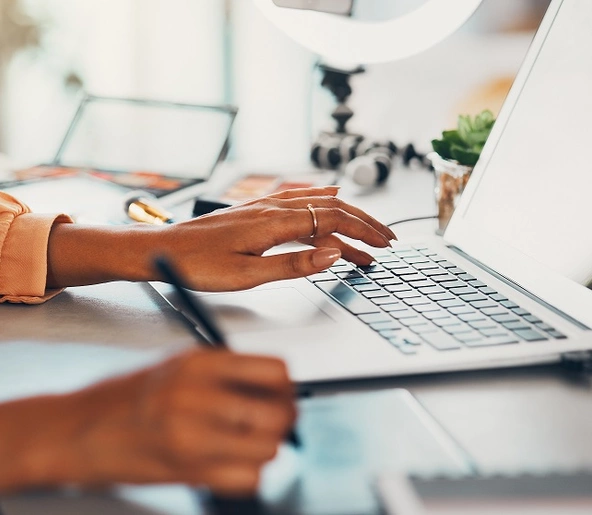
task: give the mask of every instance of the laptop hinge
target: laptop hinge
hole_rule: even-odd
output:
[[[459,248],[453,245],[448,245],[447,247],[469,261],[514,289],[561,317],[572,324],[583,330],[590,330],[589,327],[537,296],[522,287],[510,279],[494,270],[473,257],[467,254]]]

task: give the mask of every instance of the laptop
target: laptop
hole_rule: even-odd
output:
[[[592,220],[592,177],[589,153],[589,121],[592,105],[592,2],[581,0],[553,0],[540,27],[460,203],[441,240],[397,243],[391,251],[378,250],[375,265],[361,269],[343,262],[314,277],[268,284],[249,291],[203,295],[203,299],[215,310],[235,351],[273,355],[285,359],[295,382],[310,383],[348,379],[394,376],[557,362],[567,352],[592,349],[592,292],[587,286],[592,278],[592,240],[588,226]],[[168,286],[157,282],[154,287],[169,303],[195,324]]]

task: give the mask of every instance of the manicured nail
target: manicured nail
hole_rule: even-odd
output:
[[[312,254],[312,262],[315,268],[326,268],[334,264],[341,256],[341,251],[334,249],[320,249]]]

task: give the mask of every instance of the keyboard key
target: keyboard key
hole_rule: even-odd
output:
[[[416,274],[412,274],[399,276],[402,280],[408,283],[414,282],[421,281],[425,280],[425,278],[422,274],[414,273]]]
[[[551,330],[553,331],[548,331],[548,335],[553,338],[558,339],[566,339],[567,337],[567,336],[560,332],[556,330]]]
[[[437,269],[439,268],[438,264],[431,262],[427,262],[425,263],[415,264],[414,267],[415,269],[423,271],[424,270],[433,269]]]
[[[421,335],[424,340],[433,347],[438,350],[444,351],[451,350],[456,350],[461,348],[461,344],[451,337],[450,335],[438,332],[433,333],[427,333]]]
[[[469,293],[471,294],[467,294],[459,295],[460,298],[466,302],[470,302],[481,301],[489,300],[487,297],[479,293]]]
[[[373,290],[371,291],[363,292],[362,295],[367,298],[370,299],[382,297],[389,297],[390,295],[384,290]]]
[[[417,271],[412,268],[406,267],[404,268],[395,268],[391,269],[392,273],[398,276],[407,275],[413,275],[417,273]]]
[[[385,271],[378,271],[376,272],[371,272],[366,274],[369,278],[375,281],[381,279],[388,279],[393,278],[393,277],[392,273]]]
[[[397,292],[399,292],[414,291],[412,287],[404,283],[403,284],[387,285],[385,286],[385,290],[392,293]]]
[[[455,264],[448,261],[442,261],[438,263],[442,268],[450,269],[451,268],[456,268],[456,266]]]
[[[427,269],[422,271],[422,272],[425,276],[430,277],[441,275],[448,275],[450,276],[452,274],[448,274],[447,270],[439,267],[438,268],[432,269]],[[451,280],[454,280],[455,278],[453,275]]]
[[[332,272],[328,271],[324,271],[319,273],[318,273],[307,277],[308,280],[314,283],[315,282],[330,280],[333,280],[337,277]]]
[[[421,297],[421,293],[417,291],[413,290],[409,291],[396,292],[392,292],[395,297],[401,300],[414,297]],[[387,287],[387,291],[389,287]]]
[[[472,281],[477,279],[473,276],[467,273],[463,273],[458,275],[459,278],[464,281]]]
[[[448,269],[448,272],[452,274],[457,275],[464,274],[465,272],[461,268],[455,267],[456,268],[452,268]]]
[[[403,260],[409,264],[415,265],[417,264],[421,264],[430,263],[430,261],[427,257],[423,256],[418,256],[416,257],[403,257]]]
[[[397,337],[399,332],[400,332],[401,328],[397,328],[399,329],[387,329],[378,331],[381,336],[387,339]]]
[[[356,270],[352,270],[354,271],[339,272],[336,274],[339,278],[346,279],[360,278],[363,276]]]
[[[380,279],[376,281],[377,284],[381,286],[394,285],[400,285],[405,283],[402,280],[397,277],[395,277],[391,276],[390,278]]]
[[[371,299],[371,300],[375,305],[380,306],[391,304],[400,304],[400,301],[394,297],[389,295],[390,296],[384,297],[379,297]]]
[[[554,330],[554,327],[550,326],[550,325],[543,322],[541,322],[536,324],[536,328],[546,332]]]
[[[358,315],[358,319],[367,324],[372,324],[382,322],[391,322],[392,318],[387,315],[386,313],[377,313]]]
[[[408,298],[403,300],[403,301],[406,305],[411,306],[413,307],[430,303],[429,299],[425,297],[416,297],[412,298]]]
[[[420,288],[422,287],[417,288],[422,294],[427,295],[441,293],[446,293],[445,289],[438,286],[428,286],[430,287]]]
[[[524,318],[527,322],[534,323],[534,324],[542,322],[543,321],[539,318],[533,315],[528,315],[524,316]]]
[[[326,293],[346,309],[355,315],[357,315],[378,312],[379,308],[349,287],[339,281],[335,280],[336,281],[326,281],[314,283],[317,287]]]
[[[376,263],[366,266],[359,266],[358,269],[367,274],[384,272],[385,268],[380,265]]]
[[[453,337],[457,340],[463,343],[470,342],[474,342],[482,340],[487,338],[476,331],[471,331],[469,332],[465,332],[454,334]]]
[[[501,305],[509,309],[520,307],[517,304],[509,300],[505,300],[500,302]]]
[[[522,330],[527,330],[532,328],[525,322],[523,321],[518,321],[516,322],[509,322],[501,324],[505,327],[505,328],[513,331]]]
[[[446,275],[439,275],[431,276],[430,279],[435,282],[439,283],[453,280],[455,276],[448,274],[444,274]]]
[[[464,282],[456,280],[452,280],[454,281],[450,281],[442,282],[441,281],[440,286],[447,289],[458,288],[462,288],[466,286]]]
[[[431,256],[430,256],[432,261],[433,261],[437,263],[448,261],[444,257],[437,255],[439,254],[435,254]]]
[[[391,330],[400,330],[403,326],[396,321],[387,316],[390,319],[387,321],[373,323],[369,326],[376,331]]]
[[[413,288],[420,289],[418,288],[431,287],[436,286],[436,283],[430,280],[425,279],[421,281],[414,281],[407,283],[410,284]]]
[[[448,300],[437,302],[440,306],[448,309],[449,308],[463,306],[467,305],[461,300],[459,299],[451,299],[453,300]]]
[[[425,318],[430,320],[446,318],[451,318],[450,314],[447,310],[439,308],[437,310],[424,312],[422,314]]]
[[[475,289],[469,286],[466,286],[462,285],[464,286],[451,288],[450,291],[456,295],[462,295],[475,294],[479,292]]]
[[[514,333],[527,341],[539,341],[548,340],[547,336],[544,335],[534,330],[530,329],[523,330],[515,330]]]
[[[515,314],[519,316],[524,316],[531,315],[531,313],[524,309],[525,308],[513,308],[511,311]]]
[[[490,346],[512,344],[519,343],[519,340],[515,337],[511,335],[504,335],[502,336],[495,336],[489,337],[483,340],[474,341],[470,341],[465,343],[468,347],[477,347]]]
[[[457,315],[469,313],[476,313],[477,311],[470,306],[466,304],[463,303],[462,305],[449,307],[447,308],[450,313]]]
[[[497,303],[491,300],[483,300],[481,301],[474,301],[470,303],[471,305],[477,309],[484,309],[497,307]]]
[[[402,302],[395,299],[395,302],[393,302],[386,304],[380,304],[380,308],[384,311],[392,315],[392,312],[399,311],[407,311],[408,307]]]
[[[500,326],[495,326],[497,327],[490,327],[479,329],[479,332],[487,337],[500,336],[511,334],[508,331],[504,330],[504,328]]]
[[[482,308],[481,311],[484,314],[488,316],[507,314],[509,313],[508,311],[500,306],[494,306],[496,307],[486,308]]]
[[[414,306],[415,311],[424,314],[429,312],[440,311],[441,309],[439,305],[431,301],[428,303]]]
[[[520,321],[518,322],[507,322],[504,324],[502,324],[505,328],[510,330],[511,331],[515,331],[521,329],[530,329],[530,327],[526,322]]]
[[[504,314],[502,315],[493,315],[491,318],[497,322],[501,323],[505,323],[512,322],[520,321],[521,320],[514,315],[512,314]]]
[[[433,319],[432,322],[436,325],[440,327],[443,327],[453,325],[460,325],[461,323],[457,318],[451,317],[447,317],[445,318],[441,318]]]
[[[475,313],[460,314],[459,313],[458,318],[463,321],[468,322],[478,321],[485,320],[486,318],[483,314],[478,312],[473,312]]]
[[[358,285],[354,286],[354,290],[361,292],[374,291],[381,290],[380,286],[379,286],[375,284],[367,284],[363,285]]]
[[[437,332],[438,330],[439,329],[435,326],[430,324],[424,324],[420,325],[414,325],[408,328],[412,331],[418,335],[423,335],[429,333]]]
[[[492,294],[491,296],[492,300],[494,300],[498,302],[505,301],[509,300],[504,295],[498,294]]]
[[[480,288],[479,289],[481,293],[488,295],[493,295],[497,294],[497,291],[494,289],[487,286],[486,287]]]
[[[475,279],[476,280],[469,281],[469,285],[473,287],[478,289],[483,288],[487,286],[485,283],[479,280]]]
[[[455,299],[455,296],[447,292],[443,293],[439,293],[428,295],[428,298],[433,301],[437,302],[442,301],[451,300]]]
[[[417,326],[424,325],[428,325],[423,317],[417,316],[414,318],[404,318],[399,320],[400,323],[407,327]]]
[[[473,330],[466,324],[459,324],[455,325],[451,325],[445,326],[442,329],[456,338],[456,335],[466,333],[473,332]]]
[[[359,277],[355,278],[348,278],[343,280],[348,284],[353,286],[358,285],[372,284],[371,280],[367,278],[363,277]]]
[[[400,310],[395,310],[391,312],[389,312],[390,316],[398,320],[402,320],[406,318],[412,318],[410,317],[416,318],[418,314],[414,311],[408,308]]]
[[[491,320],[476,320],[472,321],[468,321],[469,325],[475,329],[479,330],[489,328],[494,328],[498,327],[496,323]]]
[[[343,263],[339,262],[330,267],[330,270],[336,273],[353,271],[355,266],[350,263],[344,262]]]

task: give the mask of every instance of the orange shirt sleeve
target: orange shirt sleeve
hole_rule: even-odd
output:
[[[50,231],[54,223],[71,223],[72,219],[66,215],[38,214],[33,214],[27,206],[8,194],[0,192],[0,303],[5,302],[39,304],[58,294],[61,290],[46,289],[47,263],[47,249]]]

